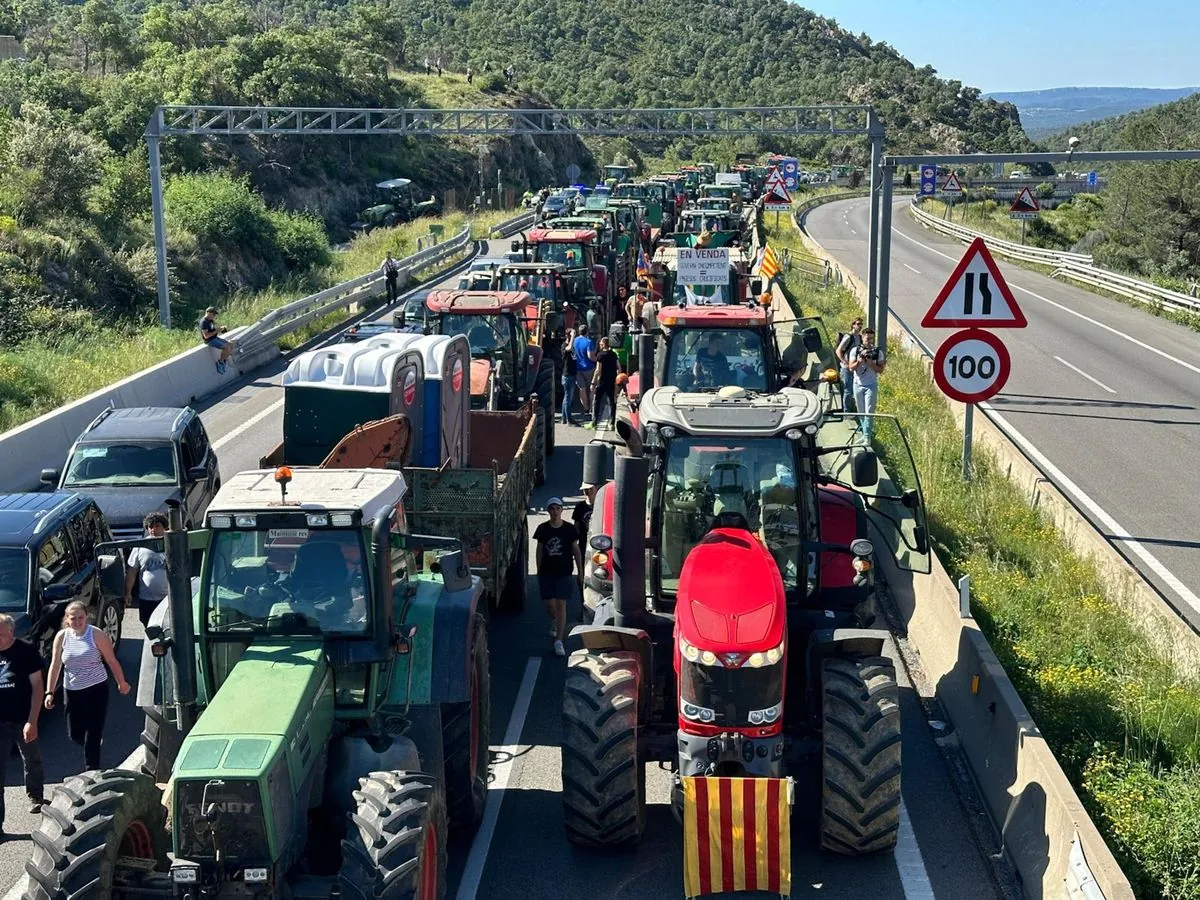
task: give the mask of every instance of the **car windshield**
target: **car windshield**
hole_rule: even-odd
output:
[[[801,584],[805,516],[796,487],[798,482],[793,443],[783,438],[746,439],[731,443],[726,439],[709,437],[683,437],[670,441],[662,489],[661,581],[664,592],[676,592],[686,556],[711,528],[716,515],[739,513],[772,554],[780,570],[786,590],[794,590]]]
[[[535,299],[554,299],[554,289],[552,276],[545,274],[537,274],[519,271],[504,273],[501,277],[501,284],[500,289],[506,291],[524,291],[530,293]]]
[[[441,316],[441,334],[450,335],[465,335],[470,345],[472,357],[490,356],[510,343],[513,337],[511,320],[508,316],[498,315],[465,315],[446,313]]]
[[[162,442],[158,443],[122,443],[79,445],[69,463],[63,485],[66,489],[96,486],[174,485],[179,483],[174,444]]]
[[[578,242],[539,242],[535,247],[535,261],[543,263],[555,263],[572,267],[582,266],[584,257],[582,245]]]
[[[29,585],[29,553],[23,548],[0,548],[0,610],[9,611],[22,611],[26,610]]]
[[[363,635],[368,629],[368,613],[365,557],[361,530],[283,528],[264,530],[214,530],[208,558],[207,578],[202,593],[205,628],[211,633],[302,634]]]
[[[666,362],[667,383],[678,386],[684,390],[715,390],[730,385],[738,385],[748,390],[767,391],[762,337],[758,332],[745,329],[683,328],[673,331],[670,337]]]

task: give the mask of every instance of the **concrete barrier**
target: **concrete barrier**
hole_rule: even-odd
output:
[[[953,725],[953,735],[979,786],[981,796],[1028,898],[1099,898],[1103,900],[1132,900],[1135,894],[975,620],[961,616],[959,592],[935,555],[930,576],[901,571],[890,557],[881,553],[879,560],[900,617],[902,630],[917,654],[920,667]],[[1039,472],[1034,490],[1046,489],[1050,503],[1056,494],[1062,503],[1049,511],[1075,549],[1099,560],[1099,544],[1108,545]],[[1019,484],[1029,468],[1037,471],[986,417],[976,417],[975,442],[985,442]],[[1151,626],[1176,641],[1187,627],[1175,617],[1173,625],[1163,617],[1163,602],[1154,594],[1158,606]],[[867,294],[861,280],[845,269],[846,279],[861,303]],[[829,254],[802,229],[801,238],[818,255]],[[901,322],[891,315],[889,334],[908,335]],[[1141,576],[1117,556],[1126,578]],[[908,341],[905,349],[926,358],[915,342]],[[950,402],[961,425],[964,406]],[[1187,646],[1196,646],[1189,630]]]

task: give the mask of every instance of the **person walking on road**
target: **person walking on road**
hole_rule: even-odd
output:
[[[616,383],[620,368],[619,358],[611,346],[609,338],[605,337],[600,340],[593,378],[593,392],[591,429],[597,428],[604,403],[607,402],[607,407],[610,430],[615,430],[616,402]]]
[[[29,643],[15,638],[14,619],[9,615],[0,613],[0,779],[4,778],[6,766],[14,745],[19,749],[23,765],[25,791],[30,804],[29,813],[38,814],[44,804],[44,767],[38,735],[38,721],[43,700],[42,660],[37,652]],[[0,789],[0,837],[3,833],[5,809],[3,791]]]
[[[875,346],[875,330],[868,328],[862,332],[862,345],[851,350],[848,356],[849,368],[853,372],[855,405],[857,413],[862,417],[862,430],[867,442],[871,442],[873,430],[871,416],[877,407],[878,376],[883,372],[886,362],[883,349]]]
[[[114,674],[120,694],[127,695],[131,688],[115,655],[111,641],[105,633],[87,622],[86,605],[81,601],[73,601],[66,609],[62,628],[54,638],[45,704],[45,709],[52,709],[60,675],[64,673],[65,705],[70,739],[84,748],[84,771],[100,769],[100,751],[108,704],[108,688],[109,670]]]
[[[861,333],[863,322],[860,316],[852,321],[850,332],[842,335],[835,350],[835,354],[841,365],[840,373],[841,377],[843,402],[843,410],[849,413],[854,396],[854,385],[853,374],[850,369],[848,360],[850,352],[862,345],[862,338]]]
[[[557,497],[551,497],[547,505],[549,520],[540,524],[532,535],[537,545],[537,571],[539,590],[551,621],[550,635],[553,639],[553,651],[559,657],[565,656],[563,641],[565,631],[567,604],[572,595],[573,571],[582,593],[582,558],[576,526],[563,520],[563,501]]]
[[[140,620],[144,628],[148,623],[154,610],[167,594],[168,586],[164,553],[143,547],[138,547],[130,551],[126,576],[125,605],[130,608],[136,602]],[[167,516],[159,511],[145,516],[144,526],[146,537],[164,538],[168,522]]]
[[[562,419],[564,424],[571,426],[576,424],[572,414],[574,400],[577,370],[577,366],[573,346],[575,335],[575,329],[567,329],[563,352],[562,399]]]
[[[590,338],[589,330],[586,325],[581,327],[579,335],[573,342],[572,346],[576,363],[576,383],[585,415],[590,417],[593,409],[592,387],[593,375],[596,369],[597,349],[596,342]]]
[[[381,265],[380,270],[385,275],[387,298],[387,302],[392,304],[398,297],[398,291],[397,286],[399,270],[399,266],[391,251],[388,251],[384,260]]]

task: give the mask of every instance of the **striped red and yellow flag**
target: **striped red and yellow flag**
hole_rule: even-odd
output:
[[[774,278],[780,274],[781,268],[778,258],[773,249],[768,245],[764,248],[759,268],[759,272],[761,276],[769,280]]]
[[[786,896],[791,892],[790,823],[791,792],[789,779],[756,778],[683,777],[684,867],[684,893],[689,898],[716,893],[739,891],[763,891]]]

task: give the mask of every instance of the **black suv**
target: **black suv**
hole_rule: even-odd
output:
[[[117,539],[142,538],[144,517],[152,512],[165,510],[168,499],[182,503],[186,527],[201,524],[208,505],[221,486],[216,454],[198,415],[192,408],[141,408],[108,408],[84,430],[70,450],[64,472],[48,469],[43,471],[40,480],[61,490],[81,492],[96,500]]]
[[[116,647],[121,635],[125,574],[123,558],[118,554],[97,559],[94,549],[99,542],[111,540],[110,530],[96,502],[86,496],[62,492],[0,494],[0,612],[14,617],[16,635],[29,640],[49,664],[52,639],[60,627],[66,606],[77,598],[88,604],[89,620],[105,632]]]

